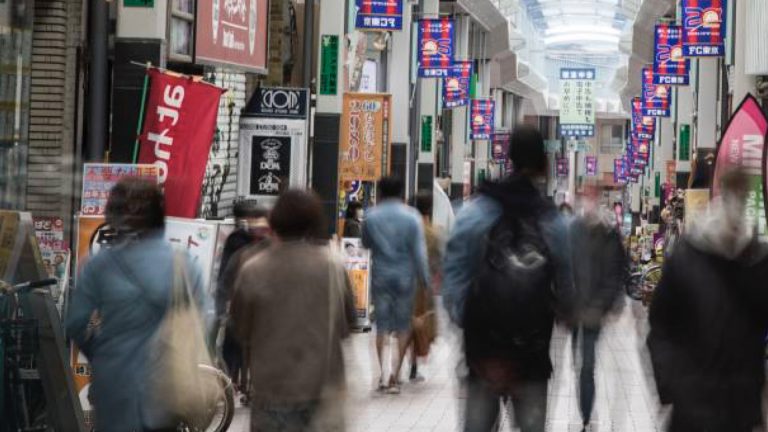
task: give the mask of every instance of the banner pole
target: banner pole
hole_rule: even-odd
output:
[[[135,141],[133,150],[132,163],[136,164],[138,159],[138,155],[140,142],[140,137],[143,124],[143,120],[149,80],[149,76],[148,73],[151,66],[151,62],[147,62],[146,67],[141,100],[139,116],[137,123],[137,128]]]

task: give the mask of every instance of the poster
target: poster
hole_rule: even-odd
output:
[[[35,232],[40,250],[56,250],[61,251],[69,249],[64,240],[64,223],[63,219],[59,217],[39,216],[33,216],[33,220]]]
[[[625,184],[627,181],[627,174],[625,170],[625,163],[623,158],[619,158],[614,160],[614,183],[619,184]]]
[[[418,71],[420,77],[446,77],[451,74],[454,62],[454,19],[449,17],[444,17],[436,19],[422,19],[418,21]]]
[[[370,286],[370,266],[371,262],[370,253],[367,249],[363,248],[361,239],[357,238],[343,238],[341,242],[342,247],[341,249],[344,265],[352,285],[354,297],[355,311],[358,325],[363,326],[369,324]]]
[[[567,177],[569,173],[569,168],[568,159],[566,158],[557,158],[556,161],[556,171],[557,177],[562,178]]]
[[[655,26],[655,45],[653,69],[654,75],[654,83],[664,85],[689,85],[690,59],[684,57],[683,53],[682,34],[682,27],[678,25],[663,23]]]
[[[471,114],[470,112],[471,128],[470,139],[475,140],[490,140],[495,123],[495,101],[492,99],[471,99]]]
[[[593,177],[597,176],[598,172],[598,161],[596,156],[585,156],[585,172],[587,177]]]
[[[642,101],[639,97],[632,98],[632,117],[631,126],[633,139],[652,140],[655,138],[655,131],[656,119],[653,117],[643,116]]]
[[[402,29],[403,0],[356,0],[357,11],[355,23],[356,28],[362,30],[380,30],[389,31]]]
[[[750,189],[747,197],[746,222],[750,227],[757,227],[759,235],[766,235],[766,223],[764,190],[766,186],[764,176],[764,168],[765,162],[764,151],[765,138],[768,131],[768,120],[763,112],[759,103],[753,96],[748,95],[741,103],[729,121],[718,147],[712,183],[712,198],[720,196],[720,182],[724,174],[734,169],[742,169],[750,178]]]
[[[195,35],[195,63],[228,66],[253,72],[266,74],[267,66],[268,0],[198,0]]]
[[[684,55],[688,57],[702,57],[721,56],[725,55],[724,40],[726,32],[726,0],[681,0],[683,43]]]
[[[501,131],[495,131],[492,136],[492,157],[495,162],[502,164],[506,164],[509,160],[509,149],[511,136],[511,132]]]
[[[391,112],[391,96],[387,94],[375,94],[345,93],[343,100],[339,157],[339,181],[347,180],[376,181],[381,177],[389,173],[389,159],[391,128],[390,120]]]
[[[594,136],[595,122],[595,103],[594,86],[596,75],[595,69],[589,68],[560,68],[560,135],[568,137],[585,137]]]
[[[170,216],[189,217],[196,217],[200,206],[203,179],[214,135],[218,114],[219,102],[223,89],[201,81],[197,78],[173,75],[153,68],[148,71],[151,82],[147,96],[146,111],[140,142],[139,163],[156,165],[158,169],[159,183],[165,188],[166,214]]]
[[[84,163],[83,168],[84,172],[82,185],[81,208],[81,214],[86,215],[103,215],[106,209],[106,206],[110,191],[121,179],[128,177],[140,177],[157,182],[159,177],[159,170],[157,166],[149,164],[116,164],[94,163]]]
[[[642,69],[642,89],[643,93],[642,100],[642,115],[652,117],[670,117],[671,111],[671,88],[666,85],[658,85],[654,83],[654,74],[652,69],[647,67]]]
[[[456,61],[453,65],[451,74],[443,79],[443,108],[449,109],[468,105],[470,89],[471,79],[473,71],[473,61]]]

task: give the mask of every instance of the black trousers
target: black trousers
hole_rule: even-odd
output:
[[[510,409],[521,432],[544,432],[546,423],[548,380],[525,381],[520,383],[512,394],[503,397],[489,389],[481,378],[474,376],[471,371],[467,381],[467,392],[464,432],[490,432],[498,430],[500,409],[503,404]]]

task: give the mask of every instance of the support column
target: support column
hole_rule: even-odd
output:
[[[416,145],[411,147],[414,151],[413,156],[417,161],[416,182],[415,189],[431,193],[435,166],[436,127],[439,114],[442,107],[438,107],[439,101],[438,92],[441,88],[442,80],[437,78],[419,78],[419,112],[418,123],[419,137],[412,140]],[[421,0],[422,12],[425,17],[437,17],[440,11],[439,0]],[[428,148],[423,144],[427,138],[431,144]]]

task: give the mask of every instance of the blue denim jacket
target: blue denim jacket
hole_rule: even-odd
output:
[[[464,205],[457,215],[455,225],[448,241],[444,261],[442,294],[445,307],[452,320],[458,325],[462,325],[466,296],[484,256],[489,233],[503,213],[502,207],[495,199],[482,195],[478,195]],[[553,216],[552,218],[540,221],[542,235],[549,249],[556,267],[555,284],[555,291],[567,295],[572,291],[572,283],[569,248],[567,238],[567,223],[561,216]]]

